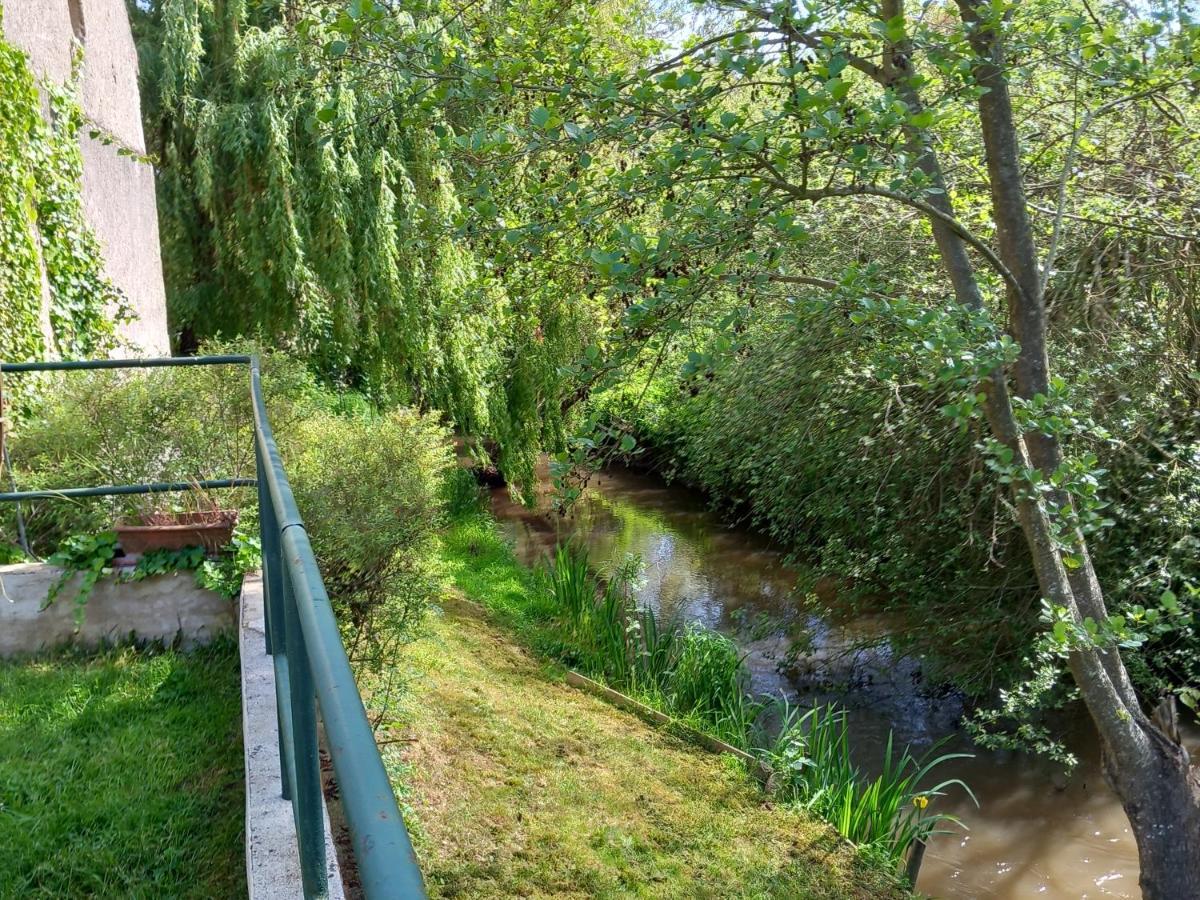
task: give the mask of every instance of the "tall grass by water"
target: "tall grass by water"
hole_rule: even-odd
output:
[[[931,800],[944,795],[948,788],[959,787],[974,798],[966,784],[956,778],[922,788],[929,775],[944,762],[967,754],[936,754],[937,747],[921,757],[914,757],[907,746],[897,754],[891,733],[886,743],[880,773],[873,779],[864,776],[852,761],[846,710],[832,704],[815,706],[804,711],[781,700],[782,716],[774,741],[761,749],[777,773],[777,790],[782,798],[818,813],[855,844],[875,846],[900,859],[915,841],[924,841],[948,824],[960,824],[952,815],[925,812]]]
[[[564,639],[561,655],[568,663],[615,686],[653,700],[655,704],[691,720],[728,742],[743,748],[764,704],[753,701],[747,691],[747,674],[737,647],[726,637],[708,629],[661,621],[651,609],[637,607],[632,592],[637,568],[627,563],[602,580],[593,573],[586,550],[564,542],[558,546],[547,576],[556,607],[556,620]]]
[[[784,700],[752,696],[744,657],[730,638],[699,625],[660,620],[653,610],[635,604],[636,566],[627,562],[602,579],[594,574],[586,549],[560,542],[546,574],[555,624],[560,633],[559,655],[572,666],[685,719],[729,743],[755,754],[773,767],[776,794],[786,802],[805,808],[825,819],[853,843],[880,852],[900,863],[913,845],[957,821],[951,816],[927,811],[930,801],[955,786],[970,791],[958,778],[923,786],[939,765],[965,754],[936,754],[936,749],[916,758],[907,747],[898,753],[889,734],[879,774],[871,779],[852,762],[846,712],[833,704],[804,710]]]

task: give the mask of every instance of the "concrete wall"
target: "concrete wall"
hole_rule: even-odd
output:
[[[70,79],[74,44],[83,45],[81,97],[83,112],[93,127],[112,135],[120,145],[143,155],[146,150],[140,111],[137,56],[123,0],[2,0],[4,36],[29,55],[34,73],[63,84]],[[85,217],[100,244],[105,260],[105,274],[128,298],[139,318],[122,328],[122,335],[140,355],[166,355],[169,351],[153,167],[117,152],[118,148],[89,137],[87,125],[80,137],[83,162],[83,202]]]
[[[124,640],[132,636],[138,640],[172,642],[178,635],[184,647],[208,641],[221,632],[231,631],[235,623],[235,604],[210,591],[198,587],[191,573],[164,575],[137,582],[119,583],[110,577],[99,581],[87,601],[84,623],[78,635],[75,631],[73,603],[81,575],[74,576],[57,600],[44,610],[40,609],[62,569],[40,563],[0,566],[0,658],[31,653],[71,643],[87,647]]]

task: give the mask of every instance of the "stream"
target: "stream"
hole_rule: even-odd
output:
[[[909,743],[918,754],[942,738],[950,739],[940,752],[971,752],[974,758],[950,762],[935,772],[937,780],[957,776],[969,785],[979,801],[978,809],[959,788],[938,804],[940,810],[956,815],[967,828],[932,838],[916,887],[925,894],[947,898],[1139,898],[1137,851],[1122,808],[1101,778],[1096,740],[1085,715],[1075,715],[1068,730],[1068,745],[1081,761],[1068,782],[1050,762],[1024,754],[979,750],[957,728],[962,706],[954,693],[928,685],[921,677],[919,660],[894,658],[886,644],[887,621],[866,616],[836,623],[808,615],[801,624],[805,639],[800,649],[777,627],[753,628],[756,622],[776,621],[794,611],[791,595],[797,572],[784,567],[780,553],[753,533],[725,527],[697,494],[631,471],[611,467],[595,477],[567,517],[548,512],[548,486],[543,478],[539,509],[528,509],[513,501],[503,487],[492,491],[492,510],[524,563],[534,564],[561,538],[574,537],[588,546],[594,566],[637,553],[645,567],[637,599],[665,617],[697,622],[733,636],[745,654],[755,692],[784,695],[806,705],[835,699],[847,708],[856,759],[865,770],[877,765],[891,729],[898,744]],[[845,652],[865,639],[878,640],[869,651]],[[781,666],[790,649],[797,651],[790,665]]]

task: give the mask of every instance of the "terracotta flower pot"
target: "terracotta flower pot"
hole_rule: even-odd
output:
[[[188,547],[201,546],[210,554],[218,553],[230,543],[238,515],[237,510],[213,510],[211,511],[172,513],[152,513],[143,517],[140,523],[117,522],[115,528],[120,546],[126,555],[142,554],[155,550],[180,550]]]

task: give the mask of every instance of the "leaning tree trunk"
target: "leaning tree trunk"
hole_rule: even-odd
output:
[[[1122,802],[1138,845],[1143,896],[1149,900],[1195,900],[1200,897],[1200,780],[1177,736],[1164,730],[1143,712],[1117,649],[1086,648],[1072,652],[1069,666],[1101,738],[1106,777]],[[1049,370],[1045,314],[1036,249],[1027,211],[1016,128],[1005,74],[1003,47],[991,4],[978,0],[957,0],[976,57],[975,78],[987,90],[979,97],[979,118],[986,153],[999,256],[1014,277],[1007,294],[1012,326],[1022,350],[1012,372],[1018,395],[1029,397],[1047,390]],[[1087,615],[1103,622],[1108,613],[1083,535],[1076,536],[1080,567],[1072,573],[1065,571],[1044,506],[1030,498],[1017,502],[1022,525],[1044,597],[1069,610],[1079,623]],[[1061,449],[1053,436],[1021,433],[1013,414],[1005,376],[996,372],[987,389],[987,412],[992,431],[1026,464],[1049,475],[1061,462]]]
[[[1143,765],[1136,768],[1111,766],[1112,754],[1106,754],[1106,775],[1121,800],[1137,843],[1141,869],[1140,882],[1145,900],[1179,900],[1200,898],[1200,781],[1194,771],[1188,776],[1189,760],[1186,751],[1151,723],[1142,730],[1152,748]]]

